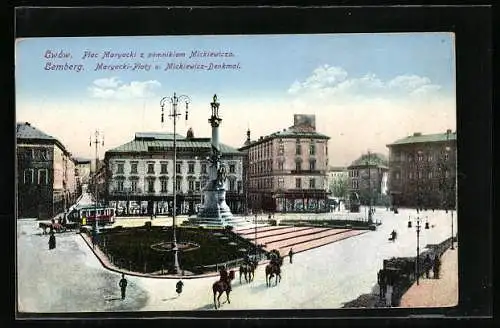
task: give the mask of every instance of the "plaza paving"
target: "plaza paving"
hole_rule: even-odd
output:
[[[213,277],[184,280],[184,291],[178,298],[174,287],[178,279],[150,278],[128,276],[129,286],[125,301],[117,300],[119,293],[118,282],[121,275],[103,268],[81,236],[73,232],[57,235],[57,249],[48,251],[48,236],[42,236],[35,220],[18,220],[18,246],[17,250],[18,272],[18,290],[19,310],[26,312],[162,311],[179,310],[213,310],[213,299],[211,284],[218,279]],[[362,294],[370,293],[376,284],[376,273],[382,266],[382,260],[395,256],[414,256],[416,252],[416,237],[415,226],[407,228],[408,216],[416,216],[416,211],[403,209],[397,214],[378,208],[375,217],[383,222],[377,231],[372,231],[297,254],[293,257],[293,264],[289,264],[286,257],[281,281],[276,287],[266,287],[263,265],[257,269],[255,279],[252,283],[240,285],[238,279],[234,280],[230,303],[223,304],[221,310],[260,309],[325,309],[338,308]],[[441,211],[421,213],[423,227],[427,216],[432,229],[422,229],[420,236],[420,245],[423,252],[426,244],[436,244],[451,236],[451,216]],[[127,219],[117,218],[117,226],[143,225],[147,219]],[[171,224],[171,220],[164,218],[153,219],[152,225]],[[395,243],[388,241],[389,234],[394,228],[399,233]],[[333,215],[347,215],[347,213],[336,214],[313,215],[319,219]],[[225,301],[225,294],[220,300]]]

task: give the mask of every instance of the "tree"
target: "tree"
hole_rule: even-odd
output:
[[[337,177],[332,181],[330,185],[330,189],[333,195],[334,196],[343,199],[347,197],[348,188],[349,186],[348,182],[348,177],[343,175]]]

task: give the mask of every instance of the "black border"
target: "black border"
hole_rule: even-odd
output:
[[[460,283],[459,293],[460,305],[456,308],[444,309],[443,313],[450,317],[479,317],[492,315],[492,251],[492,211],[491,197],[492,183],[492,131],[491,46],[492,27],[491,6],[421,7],[408,7],[315,7],[258,8],[254,7],[118,8],[21,8],[16,11],[15,30],[16,37],[143,35],[234,34],[259,34],[417,32],[450,31],[455,33],[456,41],[457,82],[457,116],[459,171],[459,257]],[[440,312],[435,309],[401,309],[373,310],[343,309],[339,310],[247,311],[194,312],[186,311],[169,313],[177,317],[194,316],[199,313],[205,318],[282,318],[278,320],[268,320],[265,324],[307,324],[299,321],[289,322],[287,318],[303,318],[326,317],[330,319],[341,318],[379,318],[378,323],[386,324],[388,318],[399,318],[405,324],[409,314],[423,315]],[[114,318],[154,317],[156,313],[127,313],[91,314],[102,319],[110,316]],[[4,151],[15,158],[13,125],[7,127],[7,138],[3,138]],[[12,220],[14,201],[3,197],[0,216],[6,220]],[[15,122],[14,90],[12,90],[6,109],[11,122]],[[13,176],[8,183],[3,180],[9,176],[0,175],[4,191],[15,189]],[[11,224],[9,240],[15,246],[15,226]],[[8,69],[14,80],[14,66]],[[15,292],[15,282],[13,278],[10,285]],[[264,326],[264,321],[251,321]],[[74,313],[60,317],[75,317]],[[92,322],[101,324],[106,321],[97,320]],[[134,319],[122,323],[137,323]],[[348,325],[354,325],[357,321],[350,321]],[[89,316],[78,314],[83,319]],[[10,276],[14,278],[15,268]],[[67,324],[73,321],[61,320]],[[43,322],[36,320],[37,325]]]

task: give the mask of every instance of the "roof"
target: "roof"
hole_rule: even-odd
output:
[[[259,144],[264,142],[270,140],[277,138],[291,138],[295,139],[299,138],[318,139],[330,139],[330,137],[326,135],[319,133],[312,129],[304,129],[300,127],[292,126],[288,128],[281,131],[275,132],[267,136],[259,138],[259,139],[248,142],[248,138],[244,143],[243,147],[239,148],[241,150],[245,149],[251,146]]]
[[[353,161],[349,167],[349,168],[359,166],[374,166],[382,168],[388,168],[387,164],[388,162],[387,158],[384,154],[378,153],[366,153],[368,154],[364,154],[360,157],[354,161]]]
[[[110,150],[106,152],[107,154],[120,153],[158,152],[163,151],[173,150],[173,134],[149,133],[146,134],[142,133],[136,133],[134,140]],[[193,151],[204,152],[210,152],[212,147],[210,138],[192,138],[188,139],[181,137],[175,141],[177,149],[182,148],[186,148]],[[223,154],[227,154],[244,155],[236,149],[227,145],[220,143],[220,149]]]
[[[89,159],[78,157],[73,157],[74,162],[76,162],[78,164],[89,164],[91,163],[91,159]]]
[[[53,137],[32,126],[29,122],[21,122],[23,123],[18,122],[16,125],[16,139],[26,141],[46,141],[51,142],[55,144],[62,150],[67,154],[71,154],[69,152],[60,141]]]
[[[25,122],[23,123],[17,123],[16,130],[16,138],[21,139],[42,139],[55,141],[57,140],[53,137],[32,126],[29,122]]]
[[[329,166],[328,170],[332,172],[342,172],[347,171],[347,167],[343,166]]]
[[[135,133],[135,139],[138,140],[138,139],[145,140],[173,140],[174,138],[174,134],[172,133],[167,133],[147,132],[139,132]],[[176,134],[176,138],[177,140],[186,139],[185,137],[178,134]]]
[[[398,140],[386,146],[391,146],[405,144],[421,143],[436,142],[443,142],[447,141],[447,137],[447,133],[432,134],[428,134],[424,135],[419,133],[415,133],[412,135]],[[456,140],[456,132],[449,132],[448,140]]]

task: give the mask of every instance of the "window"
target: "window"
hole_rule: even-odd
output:
[[[231,173],[235,173],[235,164],[230,164],[229,167],[229,172]]]
[[[296,155],[301,155],[301,147],[300,143],[297,143],[296,146]]]
[[[230,181],[229,179],[229,190],[231,191],[235,191],[235,180],[231,179]]]
[[[311,141],[309,148],[309,154],[311,155],[315,155],[316,149],[314,141]]]
[[[284,169],[284,162],[280,161],[279,163],[278,161],[278,169],[279,171],[283,171]]]
[[[200,181],[196,181],[195,184],[195,189],[196,191],[200,191],[201,189],[201,185]]]
[[[428,174],[428,178],[431,179],[432,179],[433,176],[432,171],[429,171]]]
[[[167,166],[168,163],[164,162],[162,162],[161,165],[161,172],[159,173],[163,174],[167,174],[168,173]]]
[[[401,173],[397,172],[395,174],[395,179],[398,180],[400,179],[400,174]]]
[[[419,162],[423,161],[423,155],[420,150],[417,155],[417,161],[419,161]]]
[[[328,155],[328,147],[326,144],[325,149],[325,154]]]
[[[168,180],[166,179],[161,179],[161,192],[163,193],[168,192]]]
[[[301,163],[302,162],[298,161],[296,163],[296,171],[301,171]]]
[[[280,188],[280,189],[284,188],[284,178],[278,178],[278,188]]]
[[[242,190],[242,181],[238,181],[237,184],[238,192],[241,192]]]
[[[147,173],[150,174],[154,174],[154,163],[148,163],[148,169]]]
[[[131,188],[132,192],[136,192],[137,190],[137,182],[138,181],[135,180],[131,181]]]
[[[194,174],[194,163],[189,163],[188,166],[188,173],[190,174]]]
[[[352,180],[351,185],[352,189],[358,189],[359,187],[358,180]]]
[[[176,177],[176,186],[175,190],[177,191],[181,191],[181,179],[180,177]]]
[[[156,191],[154,189],[154,181],[153,179],[149,179],[148,182],[148,192],[152,192]]]
[[[123,180],[119,180],[118,182],[117,180],[117,190],[121,192],[124,190],[124,184]]]
[[[309,167],[310,165],[309,169],[312,171],[316,170],[316,166],[315,165],[316,161],[314,160],[310,160]]]
[[[432,154],[429,154],[427,157],[427,161],[430,162],[432,162],[433,158]]]
[[[176,173],[181,173],[181,163],[176,163]]]
[[[309,185],[310,189],[314,189],[316,188],[316,184],[315,181],[317,181],[313,178],[312,177],[309,181]]]
[[[201,173],[206,174],[207,172],[207,164],[203,163],[201,165]]]
[[[194,182],[193,180],[189,180],[188,185],[188,191],[194,191]]]
[[[124,173],[124,164],[122,163],[118,163],[117,166],[117,172],[115,173],[122,174]]]
[[[47,169],[39,169],[38,172],[38,184],[45,185],[49,184],[48,183],[48,173]]]
[[[422,178],[422,173],[423,172],[419,171],[417,173],[417,178],[420,179]]]
[[[412,155],[408,155],[408,162],[412,162],[413,160],[413,156]]]
[[[34,171],[31,169],[28,169],[24,170],[24,183],[27,184],[33,184],[34,182]]]
[[[445,152],[444,156],[444,160],[447,161],[449,159],[449,155],[448,152]]]
[[[445,170],[445,178],[449,178],[449,174],[450,175],[448,170]]]
[[[298,189],[302,188],[301,185],[301,178],[296,178],[296,188],[300,188]]]
[[[413,179],[413,174],[411,171],[409,174],[409,179]]]
[[[138,172],[138,163],[131,163],[131,172],[129,173],[133,174],[137,174]]]

